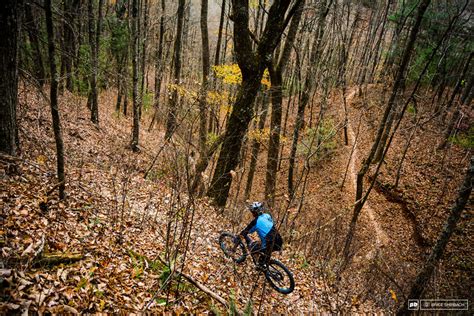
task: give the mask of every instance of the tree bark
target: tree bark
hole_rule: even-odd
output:
[[[20,9],[22,5],[22,1],[12,0],[1,1],[0,8],[0,28],[3,34],[0,38],[0,99],[0,151],[13,156],[17,156],[18,131],[16,113],[18,102],[18,60],[20,27],[21,23],[20,16]]]
[[[438,238],[438,239],[422,269],[418,274],[408,296],[409,299],[420,299],[432,275],[434,270],[443,254],[448,243],[460,219],[462,213],[468,201],[472,190],[474,171],[474,156],[471,156],[470,165],[466,173],[463,183],[460,188],[455,204],[452,206],[450,214],[442,231]],[[408,310],[408,300],[406,300],[403,306],[397,311],[397,315],[405,315]]]
[[[3,36],[0,40],[0,69],[1,73],[0,90],[0,151],[8,154],[15,157],[19,152],[19,144],[17,120],[18,92],[18,82],[19,50],[21,23],[23,1],[12,1],[8,0],[0,4],[0,28],[3,32]]]
[[[178,85],[179,84],[181,69],[181,52],[183,29],[184,14],[185,4],[185,0],[179,0],[178,9],[177,15],[178,15],[176,36],[174,46],[174,55],[173,59],[174,69],[174,84]],[[178,94],[177,89],[173,89],[171,100],[169,106],[166,129],[165,135],[165,139],[169,139],[172,135],[176,127],[176,119],[178,103]]]
[[[64,146],[62,137],[57,95],[58,91],[58,79],[55,61],[55,57],[54,34],[52,16],[51,0],[45,0],[46,25],[48,37],[48,43],[49,61],[51,78],[50,93],[50,103],[53,127],[57,154],[57,173],[59,185],[59,199],[65,199],[65,183],[64,160]]]

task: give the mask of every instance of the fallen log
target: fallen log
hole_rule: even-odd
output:
[[[34,267],[43,266],[53,266],[61,264],[70,264],[81,260],[84,258],[82,254],[74,253],[48,253],[50,254],[45,254],[34,261],[33,265]]]
[[[207,287],[199,282],[189,275],[188,275],[183,272],[178,272],[178,273],[192,284],[202,291],[210,296],[227,308],[229,308],[227,301],[223,298],[217,294],[213,292]]]
[[[172,272],[175,273],[179,276],[181,276],[187,280],[190,283],[195,286],[200,290],[214,299],[222,305],[227,309],[229,308],[229,304],[227,302],[224,298],[217,294],[207,287],[195,279],[191,276],[181,271],[182,272],[175,270]],[[157,291],[156,291],[153,297],[150,301],[150,303],[146,304],[145,305],[144,309],[147,310],[151,302],[156,296],[161,289]],[[162,264],[167,265],[165,261],[159,256],[157,256],[157,258]],[[237,315],[241,315],[243,313],[239,310],[237,310]]]

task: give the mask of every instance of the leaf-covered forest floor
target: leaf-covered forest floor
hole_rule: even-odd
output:
[[[174,275],[172,283],[166,283],[171,269],[159,260],[168,261],[165,254],[178,250],[180,254],[170,268],[182,270],[242,311],[252,301],[253,311],[286,313],[351,311],[358,312],[388,311],[395,307],[430,249],[422,241],[429,245],[435,241],[455,196],[467,158],[465,150],[451,145],[448,150],[435,150],[442,134],[434,120],[428,120],[415,135],[405,161],[399,186],[395,191],[403,202],[388,201],[384,188],[393,183],[397,165],[414,121],[429,112],[421,104],[416,117],[404,121],[379,177],[380,185],[372,193],[358,223],[353,263],[338,279],[334,272],[339,259],[334,254],[342,245],[353,204],[355,174],[370,147],[382,108],[379,103],[382,88],[371,87],[364,99],[352,90],[348,97],[349,145],[344,146],[341,124],[344,119],[340,92],[331,95],[326,116],[337,131],[334,141],[317,160],[312,161],[302,208],[298,210],[298,200],[290,204],[284,232],[286,241],[291,241],[277,257],[294,272],[296,291],[286,296],[275,293],[249,264],[235,265],[225,259],[216,241],[221,230],[238,231],[250,219],[242,211],[242,204],[232,201],[222,215],[205,200],[194,200],[176,191],[176,180],[185,177],[184,164],[173,156],[173,150],[186,141],[177,135],[175,144],[167,145],[147,181],[143,176],[162,143],[163,135],[155,129],[151,134],[143,123],[140,138],[141,153],[133,153],[128,149],[131,127],[131,118],[114,113],[114,91],[103,92],[100,97],[100,128],[90,123],[85,99],[66,93],[60,98],[67,178],[67,200],[58,202],[55,185],[55,148],[48,103],[37,93],[23,88],[18,116],[20,120],[21,158],[12,164],[3,163],[0,178],[2,211],[0,237],[2,263],[0,280],[2,284],[0,308],[1,312],[29,310],[58,313],[91,312],[140,312],[156,294],[148,309],[155,312],[169,311],[193,313],[227,311],[224,307],[184,279]],[[472,206],[467,211],[451,241],[430,291],[460,298],[470,296],[468,283],[472,266]],[[265,157],[262,152],[250,198],[261,199],[263,195]],[[277,183],[280,194],[274,216],[280,221],[283,212],[286,174],[282,172]],[[352,162],[347,164],[355,136],[358,141]],[[166,244],[167,230],[176,232],[174,243]],[[345,186],[340,189],[346,166],[349,166]],[[149,120],[149,113],[144,112],[144,121]],[[415,226],[422,238],[413,234]],[[192,222],[192,227],[185,228],[183,224]],[[63,262],[54,261],[59,256]]]

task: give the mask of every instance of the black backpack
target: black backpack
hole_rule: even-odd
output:
[[[267,243],[273,244],[272,252],[273,251],[281,251],[282,249],[283,244],[283,240],[280,234],[275,228],[273,226],[269,234],[267,235],[271,238],[268,238]]]
[[[282,249],[283,244],[283,240],[279,232],[277,230],[276,233],[274,244],[274,251],[281,251]]]

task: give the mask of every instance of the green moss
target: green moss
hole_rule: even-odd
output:
[[[453,144],[457,145],[466,149],[470,150],[474,149],[474,126],[471,126],[469,130],[466,132],[462,132],[450,137],[449,141]]]

